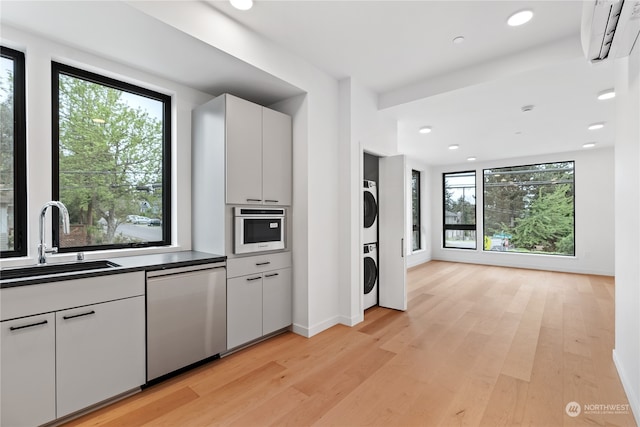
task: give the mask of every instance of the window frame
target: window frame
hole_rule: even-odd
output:
[[[14,114],[13,143],[14,147],[13,156],[14,166],[13,170],[14,188],[14,250],[0,251],[0,258],[22,257],[27,255],[27,186],[26,135],[26,76],[25,53],[0,45],[1,57],[13,59],[14,69],[13,95],[14,101]]]
[[[51,62],[52,103],[52,195],[55,200],[59,200],[60,195],[59,176],[59,117],[60,98],[59,93],[59,75],[65,75],[159,101],[163,103],[162,144],[162,190],[163,194],[162,207],[162,222],[161,226],[163,237],[160,241],[94,245],[88,246],[59,247],[60,238],[59,214],[58,210],[53,210],[53,218],[52,237],[53,245],[59,248],[60,253],[88,251],[122,249],[161,246],[168,246],[172,245],[171,212],[172,198],[171,189],[172,185],[171,178],[172,174],[171,167],[172,162],[171,153],[172,142],[171,125],[172,96],[89,71],[54,61]]]
[[[442,247],[445,249],[456,249],[477,251],[478,247],[478,240],[477,225],[478,221],[477,211],[478,207],[477,202],[477,197],[474,206],[474,217],[475,221],[474,224],[446,224],[446,205],[445,201],[446,187],[446,175],[473,174],[474,178],[474,185],[476,196],[478,192],[477,179],[477,170],[464,170],[466,171],[446,172],[442,172],[442,222],[443,226],[442,241]],[[473,248],[449,246],[446,245],[446,233],[448,230],[469,231],[475,231],[476,236],[475,240],[475,244]]]
[[[415,207],[417,211],[417,215],[414,215],[413,208],[414,210],[413,201],[413,184],[412,186],[412,251],[418,251],[422,249],[421,223],[421,182],[420,184],[421,176],[421,172],[412,168],[411,175],[412,173],[412,183],[415,179],[415,189],[417,196],[417,203]],[[413,237],[417,230],[417,248]],[[417,223],[414,223],[414,219],[417,219]]]
[[[482,185],[483,203],[482,210],[483,220],[482,234],[483,238],[482,251],[488,253],[506,253],[524,255],[532,255],[537,256],[544,255],[549,256],[572,257],[576,257],[576,177],[576,160],[561,160],[559,161],[548,161],[544,162],[519,165],[482,168]],[[486,170],[506,169],[515,168],[529,168],[542,165],[558,164],[556,163],[572,163],[573,165],[572,201],[573,207],[573,254],[553,254],[540,252],[500,251],[494,251],[490,249],[484,249],[484,240],[486,224],[485,219],[485,198],[486,184],[484,179]]]

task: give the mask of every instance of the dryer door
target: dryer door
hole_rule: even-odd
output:
[[[364,197],[364,227],[367,228],[371,227],[374,223],[377,217],[378,213],[378,209],[376,201],[373,195],[370,191],[363,191]]]
[[[364,294],[369,294],[373,290],[377,280],[378,275],[378,271],[377,267],[376,262],[372,257],[366,256],[364,258]]]

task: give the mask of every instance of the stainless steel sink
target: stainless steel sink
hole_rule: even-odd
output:
[[[21,267],[2,269],[0,272],[0,280],[23,278],[74,272],[80,272],[101,269],[119,267],[119,265],[107,260],[97,260],[93,261],[87,261],[70,263],[52,264],[36,265]]]

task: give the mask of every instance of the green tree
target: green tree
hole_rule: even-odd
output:
[[[2,62],[2,66],[0,69],[6,69],[6,75],[0,75],[0,191],[0,197],[6,198],[5,203],[9,202],[14,196],[14,81],[11,62],[9,59],[1,58]],[[14,229],[12,225],[14,219],[8,216],[3,219],[2,233],[7,233],[7,240],[1,242],[0,250],[14,250]]]
[[[68,207],[72,222],[87,225],[86,245],[114,243],[117,226],[126,219],[127,214],[140,213],[142,205],[156,207],[161,205],[161,190],[157,189],[162,179],[162,126],[159,120],[150,116],[146,110],[132,107],[124,100],[122,91],[60,73],[59,86],[59,172],[60,198]],[[161,210],[155,215],[161,217]]]
[[[544,187],[539,187],[538,196],[531,204],[525,217],[516,220],[516,225],[513,230],[513,236],[512,241],[517,247],[533,249],[537,246],[543,246],[546,252],[553,252],[560,251],[567,254],[573,254],[573,243],[569,244],[569,239],[573,242],[572,236],[574,227],[573,202],[572,186],[568,184],[554,185],[552,192],[545,191]],[[571,252],[563,252],[570,250]]]

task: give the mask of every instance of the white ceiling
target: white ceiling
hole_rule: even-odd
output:
[[[253,9],[244,12],[236,10],[226,1],[208,1],[229,16],[318,66],[339,79],[350,76],[379,95],[381,109],[398,121],[399,151],[431,164],[463,163],[470,156],[477,157],[478,161],[577,150],[586,142],[597,142],[598,147],[613,145],[615,100],[603,102],[595,99],[597,92],[614,86],[612,63],[591,66],[583,57],[579,40],[582,9],[582,1],[256,1]],[[505,21],[514,12],[528,8],[535,12],[533,20],[518,28],[509,27]],[[599,131],[586,131],[588,123],[606,121],[608,126]],[[433,133],[424,136],[416,131],[423,126],[433,126]],[[531,103],[536,106],[532,112],[524,114],[520,108]],[[451,43],[456,36],[465,36],[465,42],[459,45]],[[450,151],[449,144],[460,144],[460,150]]]
[[[25,0],[15,1],[0,0],[0,27],[8,25],[43,36],[48,39],[69,45],[211,94],[216,95],[228,92],[264,105],[268,105],[286,98],[300,94],[301,90],[171,27],[166,25],[119,1],[29,1]]]
[[[582,58],[579,40],[582,1],[303,1],[258,1],[251,11],[241,12],[231,8],[226,1],[207,1],[222,12],[338,78],[350,76],[378,94],[383,113],[398,119],[399,151],[418,157],[427,164],[449,164],[462,162],[473,154],[479,161],[536,154],[577,150],[585,142],[595,141],[600,146],[612,145],[614,133],[613,118],[615,101],[595,102],[596,92],[613,86],[612,64],[592,67]],[[2,1],[0,5],[0,24],[24,29],[215,95],[227,91],[265,105],[301,93],[298,89],[145,15],[129,5],[114,1]],[[529,7],[535,11],[535,18],[523,27],[511,28],[504,23],[509,13]],[[586,124],[604,120],[609,124],[602,131],[586,132]],[[431,125],[434,131],[428,135],[417,134],[417,127]],[[535,110],[523,115],[519,107],[535,103]],[[467,39],[462,45],[453,45],[451,40],[460,34]],[[445,148],[453,142],[462,148],[454,152]]]

